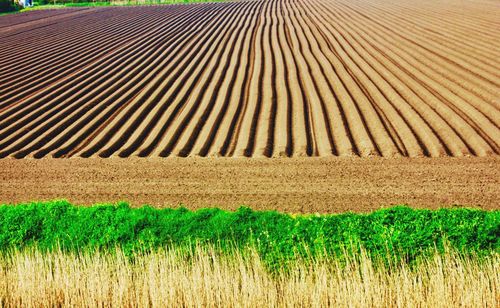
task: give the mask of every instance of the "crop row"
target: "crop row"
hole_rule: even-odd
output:
[[[500,47],[494,11],[500,13],[497,5],[491,1],[436,3],[429,1],[380,1],[274,0],[182,5],[84,9],[44,12],[38,17],[33,11],[18,24],[13,18],[0,24],[0,157],[142,156],[352,156],[482,156],[500,153]],[[460,13],[464,8],[470,12],[466,21]]]

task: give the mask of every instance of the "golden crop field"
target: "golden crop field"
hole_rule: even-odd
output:
[[[57,251],[50,253],[35,251],[16,252],[8,258],[0,256],[0,301],[7,306],[67,307],[82,306],[120,307],[124,306],[159,307],[197,306],[210,307],[253,307],[262,306],[285,307],[407,307],[412,306],[435,307],[495,307],[498,303],[500,278],[498,274],[500,261],[497,254],[483,263],[475,259],[461,258],[452,253],[432,258],[412,269],[403,264],[393,268],[378,265],[362,253],[359,258],[348,260],[346,265],[335,260],[309,263],[299,261],[288,274],[274,275],[270,274],[257,254],[237,254],[230,257],[220,255],[213,249],[199,248],[190,253],[170,250],[135,256],[133,263],[121,253],[68,254]]]

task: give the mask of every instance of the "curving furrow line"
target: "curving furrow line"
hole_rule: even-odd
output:
[[[337,156],[429,157],[500,154],[500,46],[497,30],[500,6],[491,1],[464,2],[457,0],[442,2],[401,0],[256,0],[250,1],[184,5],[81,9],[21,14],[19,20],[0,17],[0,157],[117,157],[222,156],[245,157]],[[463,18],[462,10],[469,10],[468,18]]]
[[[402,67],[398,62],[392,62],[382,53],[376,53],[372,51],[373,47],[360,42],[355,35],[351,36],[349,33],[348,41],[356,46],[356,50],[359,50],[366,54],[367,57],[373,57],[372,64],[382,68],[378,71],[383,72],[389,70],[395,74],[396,80],[401,81],[412,88],[412,89],[419,97],[424,98],[426,103],[440,115],[453,129],[455,133],[448,133],[441,138],[449,138],[454,136],[455,140],[445,142],[448,147],[455,147],[462,143],[462,149],[449,150],[455,155],[462,155],[472,151],[478,155],[484,155],[491,151],[490,146],[479,136],[475,133],[473,128],[465,122],[450,109],[447,105],[424,86],[418,80],[408,72],[408,67]],[[459,142],[456,137],[460,138],[462,142]],[[444,131],[440,128],[438,132]],[[339,23],[339,27],[343,26]],[[397,84],[395,81],[393,84]]]
[[[369,47],[365,46],[365,50],[378,50],[379,54],[386,56],[388,60],[399,66],[420,83],[430,91],[457,114],[457,116],[453,115],[453,119],[460,118],[473,128],[493,149],[497,153],[500,135],[498,127],[500,115],[498,110],[487,104],[479,103],[477,97],[467,95],[461,91],[456,87],[452,87],[451,83],[432,72],[432,67],[426,70],[426,66],[419,63],[412,65],[406,63],[407,60],[411,62],[413,57],[402,58],[398,55],[404,55],[404,50],[400,54],[391,52],[391,46],[396,46],[399,44],[386,45],[381,48],[373,43],[372,38],[377,35],[361,35],[367,42],[371,44]],[[483,150],[478,150],[481,155],[485,155],[490,149],[483,144],[482,146]],[[460,93],[458,94],[454,93],[447,88],[447,85]],[[477,136],[468,135],[467,140],[475,139]],[[379,40],[382,42],[388,37],[385,36]],[[463,99],[460,94],[465,95]],[[436,103],[438,106],[444,105]],[[481,140],[476,142],[482,143]]]
[[[122,36],[130,36],[129,32],[116,33],[116,29],[137,32],[141,30],[135,24],[139,18],[146,19],[149,24],[151,16],[146,13],[132,16],[120,15],[111,18],[103,16],[106,19],[97,18],[97,21],[103,21],[107,20],[112,22],[113,27],[111,29],[109,23],[100,22],[80,26],[66,35],[56,38],[48,38],[41,42],[37,42],[29,47],[24,44],[18,44],[24,48],[14,52],[21,54],[16,58],[20,61],[17,65],[13,63],[9,66],[5,64],[0,63],[5,68],[0,75],[0,81],[8,80],[13,83],[13,77],[31,75],[37,70],[43,71],[44,66],[50,65],[53,66],[54,60],[64,59],[68,62],[71,60],[75,61],[75,56],[69,59],[67,54],[80,55],[84,48],[92,44],[95,50],[99,47],[95,44],[94,40],[104,41],[108,37],[114,37],[119,38]],[[2,88],[7,86],[2,82]],[[21,38],[21,40],[27,40],[27,38]],[[55,32],[53,28],[51,32]],[[29,71],[25,70],[29,67]],[[10,61],[5,60],[6,63]],[[101,45],[106,46],[106,44]]]
[[[130,108],[124,109],[113,120],[108,126],[93,138],[85,147],[79,149],[73,153],[81,152],[81,155],[86,156],[92,155],[100,151],[100,156],[108,156],[112,154],[120,147],[128,141],[131,135],[122,133],[132,130],[139,132],[136,128],[138,124],[136,120],[140,119],[142,123],[147,123],[149,119],[145,118],[156,103],[160,107],[166,108],[170,106],[170,103],[163,102],[156,96],[155,102],[147,101],[140,102],[141,97],[137,96],[136,100],[140,100],[136,103],[130,104]],[[190,85],[192,84],[184,81],[182,77],[176,78],[182,73],[188,73],[195,69],[198,61],[192,58],[193,56],[202,57],[205,53],[199,49],[188,49],[191,54],[191,58],[187,57],[183,58],[185,65],[179,65],[179,54],[175,54],[172,65],[167,67],[161,74],[161,78],[170,77],[178,84],[165,87],[158,87],[159,90],[179,91],[178,85]],[[223,17],[231,7],[226,7],[220,14],[221,15],[210,21],[211,23],[206,32],[211,35],[212,42],[217,36],[217,32],[211,34],[208,30],[217,28],[223,21]],[[208,47],[210,41],[202,40],[197,42],[199,47]],[[152,128],[150,130],[144,131],[153,135],[158,129]],[[153,116],[161,116],[164,112],[157,112]],[[136,109],[141,106],[148,106],[148,109]],[[144,99],[153,98],[151,95],[143,96]],[[154,121],[154,125],[162,123],[164,121]],[[177,74],[171,71],[172,68],[177,69]],[[187,64],[191,64],[191,68],[186,68]],[[165,75],[165,70],[172,72]],[[199,38],[195,38],[191,41],[195,42]],[[147,93],[151,93],[151,88],[149,88]],[[170,95],[167,97],[174,99]],[[170,115],[175,116],[172,112]],[[161,95],[166,93],[158,93]]]
[[[40,64],[40,69],[37,71],[35,66],[28,71],[29,76],[22,76],[16,79],[12,78],[11,82],[4,85],[11,88],[3,89],[0,86],[0,99],[3,103],[0,106],[2,108],[6,105],[18,101],[20,97],[24,97],[58,81],[60,79],[87,66],[100,57],[119,48],[124,45],[137,39],[144,36],[145,30],[141,30],[151,21],[149,16],[143,24],[139,23],[130,25],[129,27],[118,28],[116,32],[106,36],[94,36],[94,44],[91,38],[81,38],[82,41],[90,40],[83,52],[77,53],[65,46],[59,46],[61,53],[58,57],[60,60],[50,58],[44,63]],[[79,54],[78,58],[74,59],[74,54]],[[162,15],[158,14],[159,17],[168,18]],[[100,44],[95,44],[96,40]]]
[[[124,64],[125,62],[130,61],[135,57],[140,56],[140,52],[146,44],[162,44],[161,37],[150,37],[146,36],[127,45],[120,49],[118,49],[81,70],[76,74],[64,77],[63,87],[59,84],[54,84],[48,87],[47,91],[41,92],[34,96],[27,99],[17,106],[10,108],[6,111],[0,114],[0,130],[12,123],[7,119],[17,112],[16,118],[20,117],[19,111],[24,115],[35,110],[39,112],[48,110],[54,106],[48,103],[51,99],[59,95],[66,93],[66,95],[61,102],[68,103],[63,101],[70,95],[76,93],[89,84],[89,83],[94,82],[104,75],[112,75],[112,71],[106,68],[117,68],[116,63]]]
[[[63,96],[63,99],[54,102],[52,112],[58,112],[59,116],[52,115],[47,124],[45,118],[37,122],[41,123],[46,125],[40,128],[44,133],[33,132],[32,136],[39,140],[34,146],[18,153],[19,157],[30,151],[39,147],[45,143],[43,137],[54,132],[61,132],[65,126],[74,122],[74,120],[80,118],[82,114],[70,115],[80,109],[87,110],[95,106],[102,106],[106,104],[105,99],[113,97],[111,101],[116,101],[116,95],[127,91],[131,87],[139,83],[144,82],[143,76],[155,69],[155,60],[161,59],[158,57],[168,45],[168,39],[173,35],[168,32],[160,32],[155,36],[150,36],[149,48],[145,49],[148,45],[142,42],[134,49],[118,55],[112,61],[108,61],[110,69],[106,69],[106,65],[97,65],[96,74],[103,74],[97,78],[92,72],[88,74],[88,80],[92,82],[87,85],[85,89],[74,88],[70,87],[67,92],[72,96]],[[163,26],[170,31],[177,29],[181,31],[182,27],[193,21],[193,16],[187,15],[188,19],[183,22],[175,19],[171,21],[172,28],[167,24]],[[117,66],[115,64],[118,59],[122,59],[121,65]],[[62,123],[54,127],[54,123]],[[77,87],[82,83],[76,83]],[[51,139],[55,136],[49,135]],[[18,141],[17,146],[21,146]],[[54,128],[47,130],[48,127]],[[140,90],[136,89],[136,93]]]

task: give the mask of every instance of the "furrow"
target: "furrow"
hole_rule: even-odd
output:
[[[26,158],[115,157],[257,157],[336,156],[383,157],[492,156],[500,154],[500,62],[499,4],[494,1],[330,0],[256,0],[247,1],[151,6],[111,7],[30,12],[0,17],[0,157]]]

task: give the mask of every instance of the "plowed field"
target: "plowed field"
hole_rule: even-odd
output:
[[[269,0],[186,5],[100,8],[39,11],[0,17],[0,157],[29,157],[232,156],[270,157],[279,156],[484,156],[500,154],[500,1],[330,0],[305,0],[283,1]]]
[[[64,198],[77,204],[86,205],[124,200],[135,205],[150,204],[158,207],[184,205],[192,209],[216,206],[233,210],[245,205],[261,210],[277,210],[295,213],[326,213],[352,211],[365,212],[397,204],[406,204],[418,208],[440,208],[454,204],[491,210],[500,208],[500,158],[489,157],[439,158],[365,158],[286,158],[280,159],[258,158],[153,158],[101,159],[97,158],[47,159],[0,159],[0,204]]]

